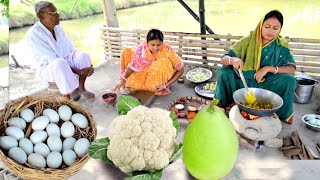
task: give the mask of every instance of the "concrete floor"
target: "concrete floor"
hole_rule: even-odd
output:
[[[319,172],[320,161],[315,161],[289,160],[282,155],[281,150],[270,148],[264,148],[254,152],[244,148],[240,147],[238,160],[234,168],[229,175],[222,179],[315,179],[319,179],[320,171]],[[102,138],[108,136],[108,127],[113,118],[118,116],[114,106],[106,104],[102,101],[101,96],[112,89],[119,77],[119,63],[114,61],[108,61],[95,69],[95,73],[87,80],[87,89],[95,93],[97,98],[93,101],[89,101],[81,98],[78,102],[92,114],[97,126],[97,138]],[[313,148],[316,141],[320,141],[320,133],[312,131],[306,128],[301,119],[304,114],[315,113],[316,109],[320,104],[320,87],[317,85],[314,92],[313,99],[309,104],[294,104],[295,111],[294,118],[294,122],[291,126],[282,122],[282,130],[278,137],[284,137],[289,135],[293,130],[298,130],[306,144]],[[45,93],[45,87],[36,80],[34,70],[26,69],[10,69],[10,88],[9,99],[11,100],[36,93]],[[91,158],[80,171],[67,179],[74,180],[90,179],[103,180],[114,180],[123,179],[127,176],[116,168],[105,164],[102,162]],[[167,96],[157,97],[150,106],[155,107],[166,108],[169,103],[182,96],[192,96],[196,95],[194,91],[195,85],[185,80],[184,84],[174,84],[171,89],[173,93]],[[182,158],[165,169],[162,179],[178,180],[193,179],[189,174],[184,166]],[[183,137],[185,127],[182,127],[178,137],[180,141]],[[4,107],[0,103],[0,109]],[[5,99],[0,100],[5,102]]]

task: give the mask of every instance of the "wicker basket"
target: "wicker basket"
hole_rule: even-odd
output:
[[[34,112],[36,117],[40,116],[43,110],[47,108],[51,108],[57,110],[59,106],[65,104],[69,106],[73,111],[73,113],[77,112],[81,113],[86,116],[89,122],[89,126],[85,129],[81,129],[78,127],[76,127],[76,131],[74,137],[78,139],[83,137],[88,139],[91,143],[96,137],[96,126],[94,121],[90,113],[84,109],[77,103],[64,97],[59,97],[51,95],[39,95],[37,96],[29,96],[21,98],[8,102],[5,108],[0,111],[0,135],[3,136],[7,127],[7,120],[11,117],[17,117],[20,111],[26,108],[31,108]],[[35,168],[28,164],[21,165],[17,163],[13,160],[7,156],[7,151],[0,149],[0,158],[11,171],[25,179],[33,179],[31,180],[40,179],[64,179],[80,170],[85,164],[89,158],[88,154],[80,158],[78,158],[74,164],[70,166],[67,166],[63,163],[60,167],[60,169],[42,168]],[[25,136],[29,138],[31,131],[31,122],[27,126]]]

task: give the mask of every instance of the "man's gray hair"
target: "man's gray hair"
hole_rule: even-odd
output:
[[[35,7],[35,11],[37,15],[41,12],[47,7],[51,5],[53,5],[53,3],[46,1],[40,1],[36,3],[35,2],[34,9]]]

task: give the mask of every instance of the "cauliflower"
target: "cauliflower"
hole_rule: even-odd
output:
[[[169,164],[169,160],[172,156],[178,147],[178,146],[175,140],[176,136],[176,129],[174,127],[167,111],[157,108],[150,109],[141,105],[134,108],[127,113],[127,115],[121,115],[114,119],[111,124],[109,134],[110,143],[107,151],[107,155],[110,160],[124,172],[128,173],[134,171],[139,171],[144,170],[152,172],[163,168]]]

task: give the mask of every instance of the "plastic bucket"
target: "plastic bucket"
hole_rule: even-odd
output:
[[[295,90],[294,97],[294,102],[301,103],[303,104],[306,103],[310,102],[314,88],[315,84],[315,80],[307,79],[298,79],[297,86]]]

